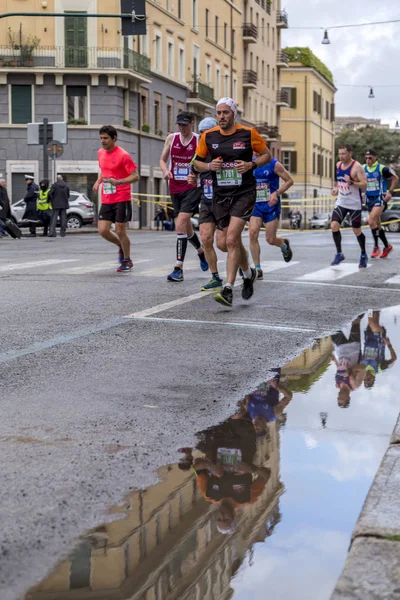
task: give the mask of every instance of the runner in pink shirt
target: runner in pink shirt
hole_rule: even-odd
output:
[[[130,240],[127,234],[126,225],[132,218],[131,185],[139,180],[139,175],[137,171],[137,167],[128,152],[116,145],[117,139],[117,131],[112,125],[107,125],[100,128],[100,138],[102,147],[98,152],[98,158],[100,169],[100,174],[93,188],[96,193],[99,189],[101,184],[101,207],[99,213],[98,231],[103,238],[119,247],[119,263],[118,272],[126,272],[132,270],[133,264],[130,255]],[[111,223],[115,223],[115,233],[110,230]]]

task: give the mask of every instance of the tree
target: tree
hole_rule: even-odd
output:
[[[385,165],[392,166],[396,168],[400,168],[400,135],[397,131],[385,130],[368,126],[356,131],[345,130],[336,137],[336,153],[340,144],[350,144],[353,148],[353,157],[364,165],[365,162],[365,152],[369,149],[374,149],[377,153],[378,160]]]

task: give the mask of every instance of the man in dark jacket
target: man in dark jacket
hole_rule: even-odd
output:
[[[11,217],[10,203],[6,187],[6,183],[5,179],[0,179],[0,236],[5,234],[7,232],[2,225],[5,221]]]
[[[52,186],[50,190],[49,197],[52,207],[52,212],[49,237],[56,237],[56,227],[58,215],[60,216],[60,236],[64,237],[66,233],[67,223],[67,210],[69,207],[69,201],[70,191],[68,186],[61,175],[57,175],[57,181]]]
[[[25,180],[27,184],[27,191],[25,195],[24,200],[26,207],[23,219],[26,220],[31,221],[30,228],[29,226],[30,232],[29,237],[36,237],[36,224],[34,224],[38,221],[37,208],[37,201],[38,197],[39,189],[38,185],[34,181],[34,177],[31,175],[25,175]]]

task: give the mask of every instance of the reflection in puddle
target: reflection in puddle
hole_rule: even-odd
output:
[[[323,600],[329,598],[345,560],[351,533],[371,482],[386,448],[399,411],[395,383],[399,375],[395,349],[400,346],[400,332],[396,322],[400,309],[389,309],[359,316],[343,330],[320,340],[293,361],[272,373],[266,382],[240,402],[234,415],[221,424],[198,433],[194,448],[181,448],[178,463],[160,469],[162,482],[145,490],[129,493],[124,507],[115,509],[122,518],[89,531],[71,557],[59,564],[49,577],[25,595],[25,600],[136,600],[197,599],[201,600],[286,598]]]

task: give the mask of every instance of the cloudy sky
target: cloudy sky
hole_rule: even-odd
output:
[[[325,28],[334,25],[393,19],[400,19],[400,3],[396,0],[382,0],[378,3],[374,0],[308,0],[304,3],[297,0],[282,0],[282,7],[288,11],[290,28],[283,33],[282,46],[308,46],[332,70],[338,90],[336,98],[338,115],[356,115],[379,118],[388,121],[400,120],[400,23],[359,28],[330,30],[329,35],[331,45],[322,46],[323,30],[296,30],[295,27],[318,26]],[[375,95],[374,100],[368,99],[369,87],[347,87],[342,84],[373,86]],[[399,87],[377,87],[390,85],[393,81]]]

